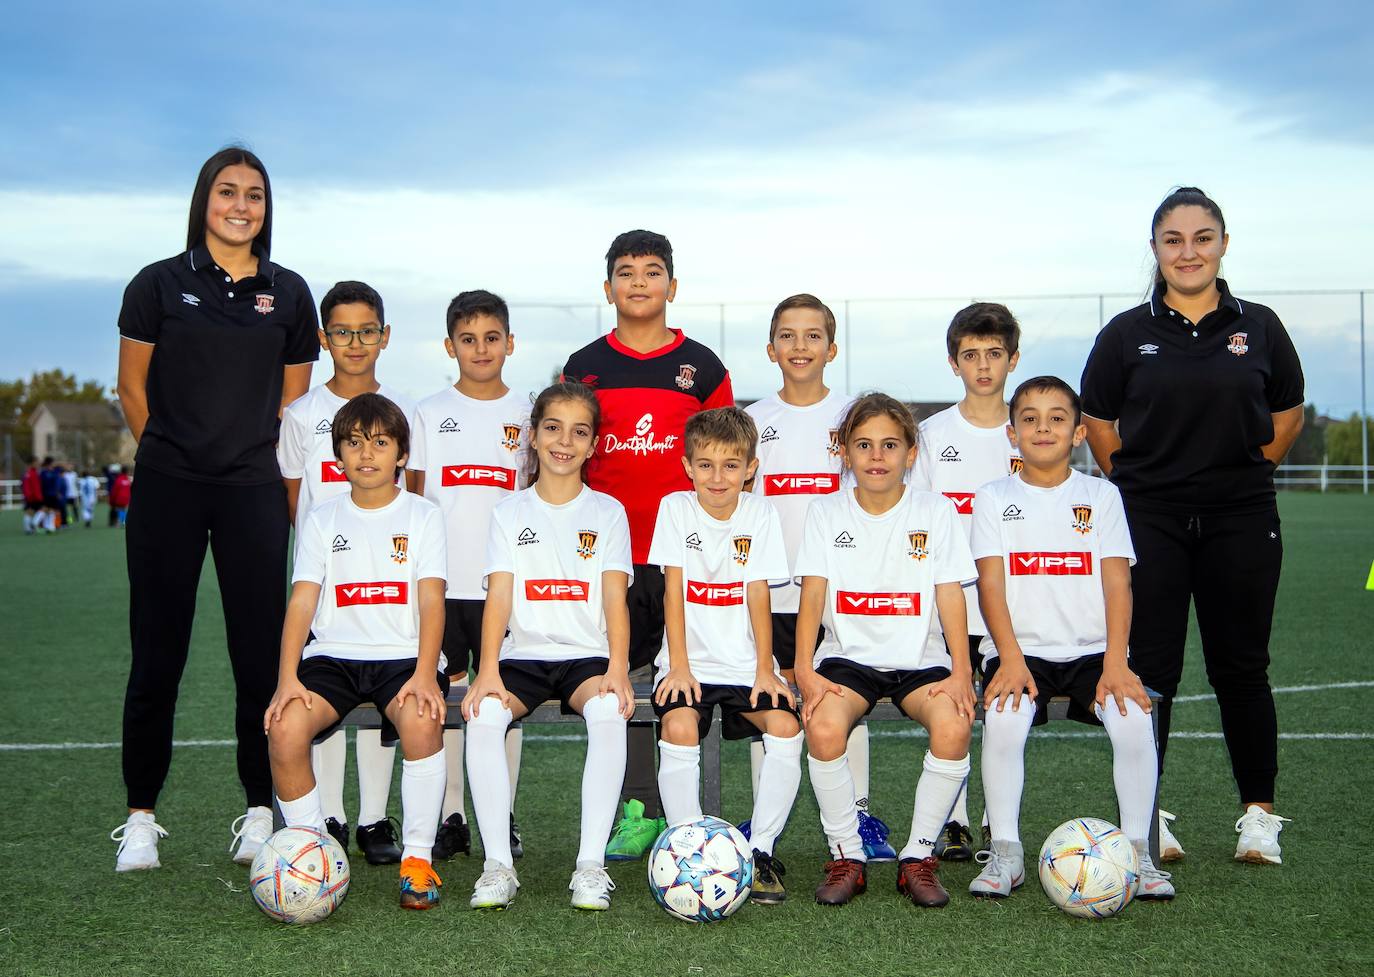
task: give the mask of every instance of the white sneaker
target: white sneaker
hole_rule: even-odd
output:
[[[229,849],[233,853],[233,861],[238,865],[250,866],[262,845],[273,834],[273,818],[271,809],[264,806],[248,808],[246,812],[232,823],[231,830],[233,837]]]
[[[1176,893],[1171,880],[1171,874],[1160,870],[1152,863],[1147,840],[1133,841],[1139,864],[1135,898],[1143,900],[1169,900],[1174,898]]]
[[[117,852],[116,871],[121,872],[156,868],[160,867],[157,845],[159,839],[168,835],[167,831],[156,822],[152,813],[140,811],[130,813],[125,823],[111,832],[110,839],[120,843]]]
[[[1235,860],[1256,864],[1281,864],[1280,848],[1278,837],[1284,823],[1289,823],[1289,819],[1267,812],[1257,805],[1250,805],[1243,816],[1237,820],[1235,827],[1239,834],[1235,855]]]
[[[572,892],[571,902],[572,906],[579,909],[601,911],[609,909],[611,900],[610,892],[617,887],[603,866],[579,867],[573,874],[569,887]]]
[[[1160,854],[1160,861],[1164,863],[1183,860],[1185,852],[1181,845],[1170,829],[1170,823],[1177,819],[1175,815],[1161,809],[1158,813],[1159,817],[1158,823]]]
[[[514,870],[496,861],[488,860],[484,863],[484,873],[477,879],[470,902],[471,908],[504,910],[513,900],[520,884]]]
[[[975,853],[975,860],[984,866],[981,872],[969,885],[969,892],[976,897],[1004,898],[1022,885],[1025,879],[1023,846],[1017,842],[993,840],[990,850]]]

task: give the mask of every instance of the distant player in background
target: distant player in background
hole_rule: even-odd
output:
[[[120,466],[116,466],[116,470],[112,480],[108,495],[108,501],[110,509],[110,525],[124,528],[126,524],[127,512],[132,493],[132,476]]]
[[[63,488],[60,471],[51,457],[45,457],[39,470],[40,486],[42,494],[42,505],[43,527],[48,533],[56,532],[61,525],[63,504],[62,497]]]
[[[78,489],[81,506],[81,518],[87,529],[92,527],[95,508],[99,490],[99,480],[93,473],[86,472],[79,478]]]
[[[30,535],[46,530],[46,520],[44,515],[43,492],[41,477],[36,457],[30,457],[21,482],[21,489],[24,505],[23,525],[25,534]]]
[[[80,477],[73,466],[69,464],[60,467],[62,477],[63,497],[64,504],[63,515],[64,524],[74,527],[78,524],[80,517]]]

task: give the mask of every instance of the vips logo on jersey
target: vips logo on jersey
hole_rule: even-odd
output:
[[[646,413],[638,419],[632,436],[622,439],[613,433],[608,432],[603,438],[602,447],[603,452],[608,453],[626,451],[639,455],[662,454],[671,451],[679,440],[679,436],[673,434],[657,439],[653,431],[653,413]]]
[[[925,560],[929,554],[928,547],[928,531],[922,530],[918,531],[908,531],[908,537],[909,543],[908,556],[915,560]]]
[[[335,586],[336,604],[341,607],[361,605],[396,604],[407,604],[408,584],[402,580],[390,582],[367,582],[339,584]]]
[[[694,377],[697,369],[694,365],[686,364],[681,364],[679,368],[678,376],[675,378],[675,382],[678,387],[685,392],[691,389],[694,385]]]
[[[456,420],[451,417],[447,417],[439,424],[438,431],[441,433],[456,433],[461,430]]]
[[[751,544],[751,536],[737,536],[732,538],[733,553],[732,557],[735,563],[741,566],[747,565],[749,559]]]
[[[509,451],[513,452],[517,450],[519,446],[519,439],[521,428],[519,424],[514,424],[506,423],[502,425],[503,429],[503,436],[500,444]]]
[[[1084,504],[1076,504],[1072,506],[1073,520],[1070,527],[1081,535],[1086,535],[1092,531],[1092,509],[1090,505]]]
[[[1009,554],[1010,560],[1010,576],[1032,575],[1092,575],[1092,554],[1088,552],[1013,552]]]
[[[405,564],[408,554],[408,534],[398,534],[391,537],[393,546],[391,557],[392,561],[398,564]]]
[[[266,316],[272,312],[274,304],[274,296],[270,294],[260,294],[255,297],[255,310],[260,314]]]
[[[1227,349],[1236,356],[1243,356],[1248,350],[1247,340],[1249,335],[1244,332],[1238,332],[1229,337]]]
[[[687,602],[708,606],[733,606],[743,604],[745,599],[745,588],[743,583],[735,583],[721,584],[688,580],[686,591]]]
[[[568,601],[587,602],[589,594],[589,585],[583,581],[571,579],[532,579],[525,582],[525,598],[530,601]]]
[[[1020,457],[1011,457],[1009,460],[1009,474],[1015,475],[1021,472],[1024,467],[1024,460]]]
[[[446,487],[465,486],[482,486],[513,490],[515,485],[515,471],[509,468],[473,465],[442,466],[441,485]]]
[[[954,503],[957,512],[962,515],[972,515],[975,493],[963,492],[944,492],[943,495]]]
[[[347,478],[340,462],[336,460],[324,460],[321,464],[321,483],[333,483],[346,482]]]
[[[835,493],[839,487],[839,476],[831,473],[785,473],[765,475],[764,494],[768,496],[777,495],[815,495]]]
[[[595,547],[598,535],[597,532],[588,530],[580,530],[578,533],[578,540],[579,544],[576,551],[579,556],[584,559],[590,559],[595,555],[596,551]]]
[[[878,593],[838,591],[836,598],[836,612],[840,614],[870,616],[920,616],[920,592],[886,592]]]
[[[832,457],[838,457],[841,453],[842,448],[839,429],[830,429],[828,433],[828,444],[827,448],[828,454]]]

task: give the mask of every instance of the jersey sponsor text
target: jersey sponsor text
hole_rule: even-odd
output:
[[[686,590],[686,597],[689,603],[710,606],[732,606],[744,604],[745,588],[743,583],[721,584],[688,580]]]
[[[531,579],[525,581],[525,598],[531,601],[575,601],[584,602],[588,601],[589,587],[588,582],[571,579]]]
[[[511,468],[470,465],[447,465],[442,467],[441,484],[446,487],[461,486],[487,486],[511,490],[515,488],[515,471]]]
[[[779,495],[815,495],[835,493],[839,487],[839,475],[831,473],[786,473],[765,475],[764,494],[768,496]]]
[[[360,605],[391,604],[408,604],[408,583],[404,581],[383,581],[336,584],[335,588],[336,604],[340,607]]]
[[[1039,552],[1013,552],[1009,554],[1010,562],[1009,572],[1011,576],[1034,575],[1092,575],[1092,552]]]
[[[836,612],[840,614],[871,616],[920,616],[920,592],[857,592],[840,590],[836,596]]]

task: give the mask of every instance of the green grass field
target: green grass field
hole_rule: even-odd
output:
[[[1363,687],[1284,692],[1277,697],[1282,733],[1332,737],[1283,739],[1278,810],[1294,821],[1283,833],[1285,865],[1261,868],[1232,862],[1237,805],[1223,746],[1217,738],[1173,738],[1163,796],[1189,857],[1174,867],[1179,896],[1170,904],[1136,903],[1115,919],[1093,923],[1071,919],[1050,906],[1032,878],[1018,895],[1001,903],[977,903],[965,893],[977,866],[947,864],[941,874],[954,899],[943,911],[917,911],[894,892],[895,866],[875,866],[867,895],[845,908],[819,908],[811,900],[825,849],[807,782],[777,853],[789,868],[790,901],[777,908],[747,906],[723,925],[692,928],[659,911],[646,890],[643,863],[615,865],[616,903],[608,914],[577,913],[566,902],[577,828],[576,801],[583,751],[579,743],[540,738],[577,727],[528,728],[517,814],[526,832],[521,895],[508,913],[476,914],[465,904],[481,865],[477,857],[441,864],[446,902],[434,913],[404,913],[396,907],[396,870],[356,862],[348,901],[324,924],[298,929],[273,924],[257,910],[246,890],[246,871],[228,860],[229,821],[243,809],[229,746],[180,747],[157,818],[172,833],[161,845],[162,870],[117,876],[108,832],[124,818],[118,747],[121,707],[129,657],[122,534],[101,527],[44,538],[24,538],[17,513],[0,514],[0,558],[5,586],[0,642],[6,684],[0,720],[0,770],[8,819],[3,834],[0,974],[290,975],[567,974],[649,975],[1088,974],[1374,974],[1370,795],[1374,793],[1374,719],[1369,708],[1374,594],[1363,589],[1374,555],[1374,500],[1352,495],[1287,495],[1281,497],[1287,557],[1274,630],[1272,679],[1276,688],[1362,682]],[[1031,850],[1055,824],[1077,814],[1116,817],[1106,737],[1052,738],[1035,735],[1030,742],[1022,834]],[[178,740],[226,740],[232,736],[232,689],[213,574],[207,571],[176,723]],[[873,803],[903,843],[923,744],[905,724],[873,728]],[[738,822],[749,813],[748,759],[742,744],[726,745],[724,815]],[[1175,731],[1207,735],[1220,730],[1211,700],[1176,705]],[[1195,637],[1181,696],[1207,692]],[[980,805],[976,744],[971,809]],[[1082,733],[1088,728],[1058,723],[1049,733]]]

